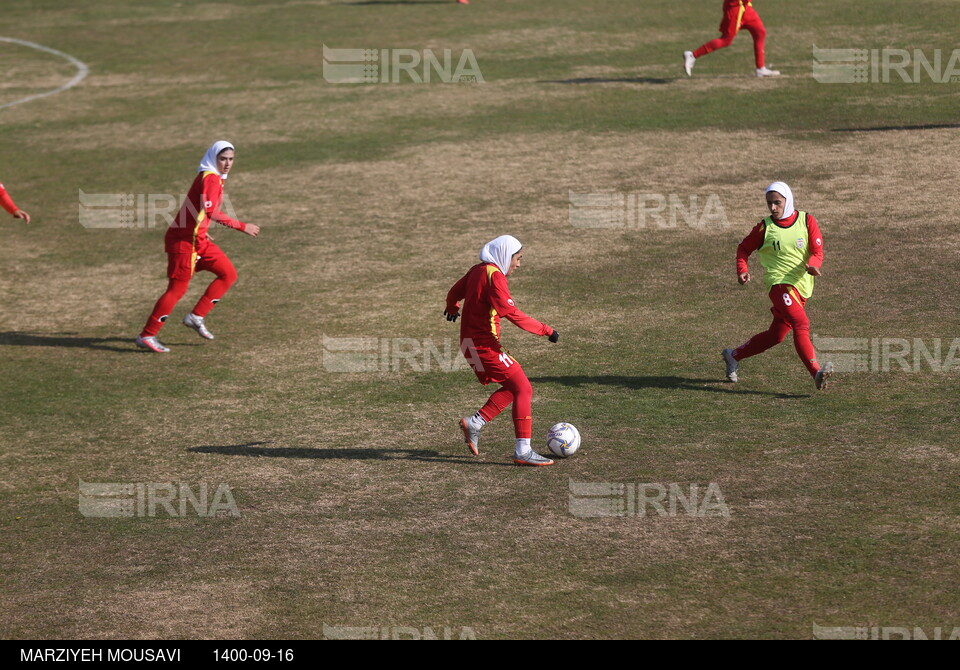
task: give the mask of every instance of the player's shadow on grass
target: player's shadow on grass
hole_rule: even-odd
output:
[[[187,450],[194,453],[218,454],[232,456],[307,459],[383,460],[411,460],[431,462],[460,463],[475,465],[513,465],[506,463],[494,463],[471,458],[445,454],[433,450],[396,448],[319,448],[297,447],[266,447],[274,441],[262,441],[233,445],[212,445],[191,447]]]
[[[568,386],[578,387],[592,385],[618,386],[633,390],[649,388],[689,390],[728,394],[769,396],[780,399],[798,399],[811,397],[807,394],[793,394],[733,388],[733,383],[715,379],[699,379],[670,376],[636,376],[600,375],[598,376],[547,376],[530,378],[531,383],[556,383]]]
[[[50,347],[81,348],[127,353],[142,353],[146,351],[136,347],[131,337],[86,337],[74,332],[53,333],[49,334],[15,331],[0,332],[0,345],[15,346]],[[196,346],[192,344],[179,346]]]
[[[587,84],[620,83],[655,84],[659,85],[672,83],[678,79],[676,78],[630,77],[583,77],[561,80],[540,80],[536,83],[552,84]]]
[[[931,124],[909,125],[889,126],[869,127],[847,128],[838,128],[832,129],[832,132],[878,132],[901,131],[931,130],[940,129],[956,129],[960,128],[960,124],[956,123],[948,124]]]

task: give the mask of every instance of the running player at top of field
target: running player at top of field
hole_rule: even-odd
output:
[[[817,221],[811,214],[795,210],[792,192],[789,186],[782,182],[775,182],[766,189],[766,202],[771,215],[758,223],[737,247],[736,264],[738,281],[742,285],[751,280],[748,264],[748,257],[756,250],[765,272],[765,285],[772,303],[773,320],[768,330],[757,334],[736,349],[724,349],[722,353],[726,368],[726,376],[730,382],[738,382],[739,361],[758,354],[782,342],[792,329],[796,351],[820,390],[826,389],[829,377],[833,374],[833,364],[828,362],[822,368],[818,363],[810,335],[810,325],[804,306],[813,293],[814,277],[820,277],[824,257],[823,240]]]
[[[730,46],[740,29],[744,28],[752,35],[754,42],[755,64],[756,68],[755,73],[757,77],[779,76],[779,71],[768,69],[765,65],[765,45],[766,31],[762,21],[757,13],[753,8],[752,0],[724,0],[723,7],[724,15],[719,28],[721,36],[704,44],[694,51],[684,51],[684,69],[687,76],[691,76],[693,67],[697,59],[718,49]]]
[[[30,215],[25,211],[17,207],[8,193],[5,189],[2,183],[0,183],[0,206],[15,218],[22,219],[26,224],[30,224]]]
[[[212,240],[207,233],[211,220],[255,237],[259,234],[259,226],[234,220],[219,210],[222,203],[224,182],[234,164],[235,152],[233,145],[225,141],[218,141],[209,148],[200,163],[197,175],[180,210],[165,234],[165,248],[168,258],[168,288],[158,300],[142,332],[136,339],[137,346],[159,353],[165,353],[170,350],[159,342],[157,335],[173,308],[186,292],[192,277],[198,271],[209,271],[216,276],[191,312],[184,318],[183,323],[206,339],[214,339],[203,320],[237,279],[237,273],[230,259]]]
[[[482,385],[496,383],[502,386],[489,397],[485,405],[472,416],[460,419],[460,426],[467,444],[474,455],[479,455],[478,445],[481,428],[511,404],[516,440],[514,462],[519,465],[538,466],[552,465],[554,461],[533,451],[531,444],[532,418],[532,387],[520,364],[503,348],[500,338],[500,321],[503,316],[522,329],[539,336],[547,336],[554,344],[559,338],[558,331],[521,312],[510,295],[507,278],[520,266],[523,254],[521,243],[513,236],[503,235],[486,244],[480,254],[480,263],[472,267],[448,292],[444,313],[448,321],[456,321],[461,314],[459,302],[463,300],[460,340],[461,349]]]

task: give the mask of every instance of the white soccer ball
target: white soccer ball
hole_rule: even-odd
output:
[[[565,458],[571,456],[579,449],[581,442],[581,437],[576,427],[569,423],[556,423],[547,433],[547,446],[552,453],[558,457]]]

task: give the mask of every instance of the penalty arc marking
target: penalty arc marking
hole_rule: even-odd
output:
[[[77,74],[69,81],[63,85],[55,89],[45,92],[33,95],[8,103],[0,104],[0,109],[2,109],[59,93],[69,89],[81,82],[89,73],[89,67],[84,63],[75,57],[52,48],[31,42],[14,38],[0,37],[0,42],[8,42],[28,47],[52,54],[65,59],[77,68]]]

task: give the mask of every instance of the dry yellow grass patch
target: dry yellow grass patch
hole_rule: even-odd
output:
[[[97,602],[91,602],[80,609],[88,614],[92,623],[82,627],[82,638],[110,638],[115,636],[117,630],[125,630],[125,636],[141,639],[167,640],[184,639],[245,639],[262,625],[264,617],[256,585],[248,580],[226,578],[198,579],[194,576],[179,583],[172,583],[150,588],[126,588],[119,586],[110,593],[100,593]],[[140,569],[152,569],[153,556],[144,565],[118,564],[106,567],[107,572],[114,572],[118,581],[135,576]]]

